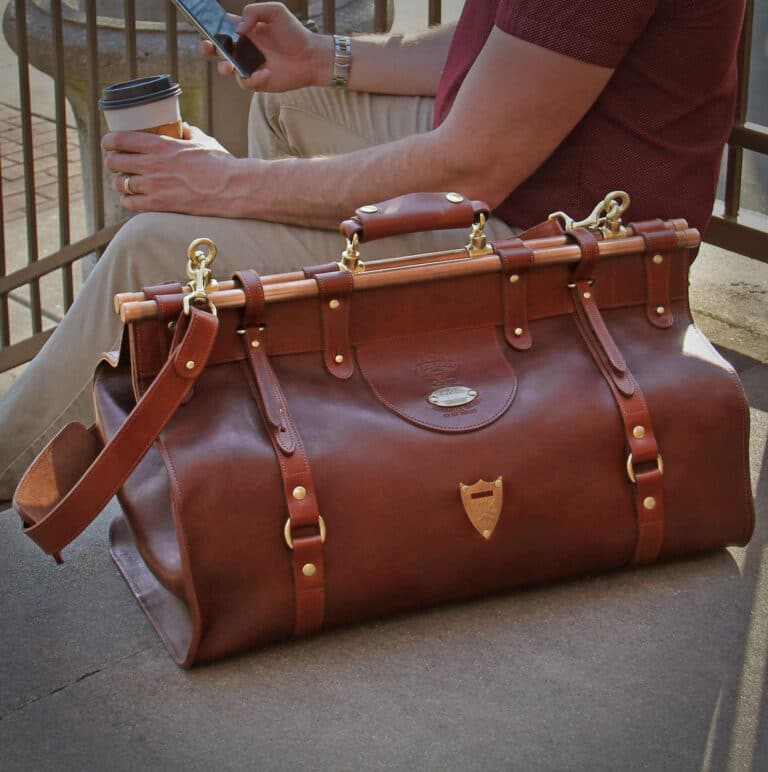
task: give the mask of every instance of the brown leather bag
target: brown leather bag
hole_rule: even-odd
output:
[[[746,544],[752,534],[754,515],[748,472],[748,409],[737,376],[692,323],[687,301],[688,268],[700,237],[681,220],[620,225],[626,194],[610,194],[582,224],[562,214],[517,239],[486,245],[482,229],[488,207],[453,194],[419,194],[363,208],[341,227],[350,241],[342,263],[266,278],[245,270],[215,289],[210,278],[212,253],[195,244],[190,254],[191,287],[161,286],[117,298],[126,325],[119,360],[107,356],[94,374],[97,426],[70,425],[42,452],[18,488],[14,503],[28,534],[48,553],[57,555],[118,491],[124,515],[113,522],[110,540],[115,561],[177,663],[187,666],[278,640],[432,604],[466,599],[515,587]],[[406,231],[464,225],[473,227],[470,247],[455,252],[362,264],[356,248],[361,241]]]

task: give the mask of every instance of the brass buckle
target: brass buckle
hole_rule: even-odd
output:
[[[601,234],[604,239],[620,238],[626,236],[626,230],[622,223],[621,217],[630,205],[630,197],[625,191],[612,191],[606,195],[604,199],[598,203],[588,217],[579,222],[563,211],[554,212],[548,216],[548,220],[559,220],[566,232],[582,227]]]
[[[294,544],[291,529],[291,521],[289,517],[286,521],[284,528],[284,538],[289,549],[293,550]],[[326,527],[325,522],[322,516],[319,516],[319,530],[322,543],[325,543],[326,537]]]
[[[631,452],[628,457],[626,466],[628,477],[633,484],[636,484],[636,476],[634,468],[633,456]],[[656,460],[659,473],[663,476],[664,470],[664,464],[661,455],[659,454]]]

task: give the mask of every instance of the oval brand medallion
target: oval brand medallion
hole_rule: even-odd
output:
[[[478,395],[478,391],[462,386],[451,386],[438,389],[434,391],[429,395],[428,400],[431,404],[440,407],[446,408],[462,406],[471,403]]]

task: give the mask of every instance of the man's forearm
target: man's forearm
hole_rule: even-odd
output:
[[[461,159],[447,160],[437,132],[429,133],[339,156],[307,159],[293,158],[270,161],[255,159],[237,159],[230,182],[227,186],[235,216],[260,219],[321,228],[335,228],[342,219],[351,215],[358,206],[411,192],[455,189],[457,181],[464,179],[462,192],[471,196],[476,194],[466,175],[469,170],[463,168]]]
[[[353,90],[375,93],[430,96],[436,93],[456,25],[451,23],[414,34],[376,35],[355,36],[352,41],[352,61],[348,87]],[[318,85],[330,84],[333,67],[334,46],[332,36],[324,36],[318,42],[321,49],[318,53]]]

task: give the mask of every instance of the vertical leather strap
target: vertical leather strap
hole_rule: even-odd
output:
[[[575,266],[572,273],[572,283],[576,283],[583,280],[592,280],[595,267],[600,257],[599,244],[594,234],[585,228],[578,228],[567,232],[577,243],[581,249],[582,257],[580,261]]]
[[[297,428],[289,412],[286,401],[266,353],[265,328],[260,322],[263,317],[264,291],[257,272],[248,270],[236,273],[235,277],[242,285],[247,299],[243,314],[243,341],[249,363],[261,398],[259,402],[266,428],[274,447],[280,470],[288,513],[285,535],[291,549],[295,594],[295,612],[294,635],[298,636],[319,631],[322,627],[324,618],[324,523],[320,515],[316,489],[307,454]]]
[[[178,316],[178,304],[174,304],[173,310],[169,311],[164,299],[182,294],[184,289],[180,283],[170,283],[143,288],[145,299],[155,301],[158,308],[158,320],[153,322],[148,320],[141,324],[128,326],[128,337],[132,360],[131,379],[135,399],[139,400],[151,384],[156,374],[167,359],[169,348],[168,325],[170,321],[172,330],[175,326],[175,321]]]
[[[504,331],[507,342],[517,350],[526,350],[531,348],[532,340],[526,307],[528,274],[534,263],[534,254],[532,249],[526,246],[520,239],[514,238],[494,245],[494,249],[500,260],[502,269],[501,276],[503,304]]]
[[[652,220],[632,224],[633,230],[644,238],[646,249],[644,260],[646,279],[646,313],[648,321],[656,327],[663,329],[671,327],[674,321],[671,308],[670,271],[670,258],[668,253],[677,246],[677,235],[674,230],[666,229],[662,220]]]
[[[325,367],[331,375],[340,379],[349,379],[354,371],[349,331],[350,304],[354,281],[351,272],[337,270],[332,273],[318,273],[313,276],[318,286],[320,310],[323,330]]]
[[[631,565],[651,562],[657,559],[662,546],[664,527],[663,472],[662,461],[649,410],[641,388],[627,367],[613,338],[610,334],[595,300],[595,288],[583,279],[571,286],[577,326],[601,372],[609,385],[619,410],[624,427],[626,442],[629,452],[626,467],[629,482],[634,485],[634,496],[637,521],[637,536]],[[621,359],[622,367],[617,367],[617,356]]]

